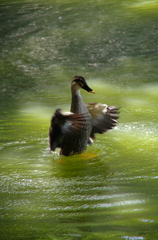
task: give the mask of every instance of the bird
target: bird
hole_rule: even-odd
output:
[[[108,130],[112,129],[117,125],[119,116],[119,108],[116,106],[108,106],[107,104],[97,103],[84,103],[79,90],[83,89],[90,93],[95,93],[95,91],[90,88],[87,83],[83,76],[75,76],[71,82],[71,92],[72,98],[70,112],[66,112],[60,109],[60,108],[56,110],[51,119],[51,122],[49,130],[49,145],[51,151],[55,152],[56,148],[60,149],[59,155],[70,156],[83,153],[86,149],[88,145],[92,145],[97,133],[101,134],[108,131]]]

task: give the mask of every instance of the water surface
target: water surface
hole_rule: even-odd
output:
[[[0,197],[1,219],[0,235],[3,240],[21,239],[42,240],[59,239],[98,239],[153,240],[158,238],[158,210],[157,206],[158,198],[158,151],[157,147],[158,111],[157,53],[158,21],[157,11],[158,7],[157,1],[86,1],[82,3],[78,1],[18,1],[0,1],[0,17],[1,21],[0,32],[1,50],[0,67],[1,71],[0,92],[0,164],[1,184]],[[86,79],[90,87],[96,91],[95,96],[82,90],[82,95],[85,102],[98,102],[121,106],[120,122],[116,129],[103,135],[98,135],[94,145],[78,156],[66,157],[50,153],[48,146],[48,130],[51,116],[57,107],[69,111],[71,101],[70,90],[70,83],[73,76],[78,74],[83,75]]]

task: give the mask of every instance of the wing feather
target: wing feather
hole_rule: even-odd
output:
[[[53,152],[57,148],[61,148],[62,146],[63,140],[67,138],[72,138],[73,140],[73,137],[78,135],[82,129],[84,129],[86,126],[85,122],[85,118],[84,114],[74,114],[70,112],[63,112],[59,109],[57,109],[52,117],[51,121],[51,125],[49,131],[49,140],[50,148]]]
[[[95,139],[95,134],[98,133],[102,134],[102,133],[106,132],[111,129],[112,129],[116,126],[118,122],[117,119],[119,118],[118,113],[119,115],[119,108],[115,106],[109,106],[105,104],[97,103],[87,103],[86,106],[88,110],[92,117],[93,121],[93,125],[92,130],[90,136],[89,144],[92,143],[92,139]]]

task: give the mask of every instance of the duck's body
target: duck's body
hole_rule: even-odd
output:
[[[109,129],[111,129],[116,125],[118,116],[117,107],[109,107],[104,104],[94,104],[96,103],[85,104],[82,100],[80,93],[80,89],[82,88],[89,92],[95,93],[87,84],[84,78],[80,76],[75,76],[72,81],[71,85],[72,99],[70,112],[62,112],[59,108],[52,117],[50,130],[49,131],[49,136],[50,148],[53,152],[56,148],[60,148],[60,154],[67,156],[78,154],[82,153],[86,148],[87,144],[92,144],[95,137],[95,133],[101,133],[105,132]]]

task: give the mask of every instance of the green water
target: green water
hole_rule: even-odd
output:
[[[158,149],[157,145],[158,115],[158,45],[157,41],[158,37],[158,1],[128,1],[123,0],[103,1],[73,1],[69,0],[23,1],[7,1],[0,0],[0,7],[0,123],[0,229],[0,240],[7,240],[68,240],[93,240],[97,239],[110,240],[122,239],[129,240],[158,240]],[[70,93],[70,82],[74,75],[83,75],[91,88],[95,90],[95,95],[82,91],[82,95],[85,102],[98,102],[121,106],[120,123],[116,129],[103,135],[98,135],[94,145],[88,148],[84,154],[71,157],[65,157],[50,153],[48,146],[48,130],[51,116],[57,107],[69,111],[71,98]]]

